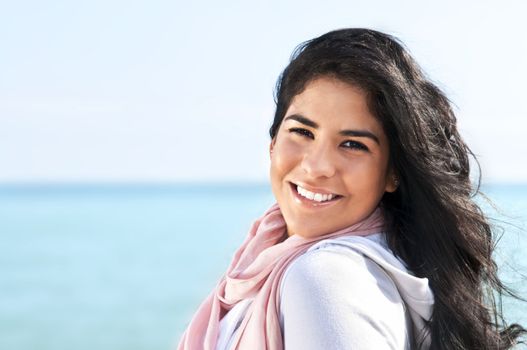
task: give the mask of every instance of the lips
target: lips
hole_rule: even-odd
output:
[[[298,185],[294,183],[289,182],[293,195],[297,203],[305,205],[309,207],[324,207],[332,204],[338,201],[338,200],[344,196],[327,191],[323,190],[313,191],[306,189],[301,185],[300,186],[302,194],[299,193]],[[306,193],[308,197],[313,197],[315,194],[314,198],[306,198]],[[321,200],[325,198],[326,200]],[[328,197],[331,199],[327,199]]]

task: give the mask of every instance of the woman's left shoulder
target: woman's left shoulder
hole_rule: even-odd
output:
[[[379,348],[376,339],[380,339],[382,344],[395,344],[395,348],[404,348],[406,337],[406,325],[405,306],[393,281],[383,268],[359,250],[354,249],[349,240],[345,242],[340,239],[333,239],[326,242],[322,241],[295,259],[288,267],[284,274],[280,288],[280,319],[284,334],[284,340],[292,349],[301,348],[307,349],[324,347],[335,348]],[[382,244],[370,239],[355,239],[350,241],[366,246]],[[309,329],[310,335],[298,338],[293,335],[302,329]]]
[[[371,237],[343,237],[321,241],[293,260],[287,268],[282,278],[281,285],[281,293],[295,287],[309,287],[310,293],[318,292],[335,296],[342,291],[349,295],[353,292],[357,296],[362,294],[371,296],[371,289],[381,289],[387,294],[393,294],[392,300],[399,295],[392,279],[389,275],[376,260],[382,254],[394,257],[383,243],[381,234]]]

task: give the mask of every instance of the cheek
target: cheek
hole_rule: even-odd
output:
[[[343,171],[346,185],[351,192],[362,193],[367,197],[376,198],[384,192],[386,173],[386,168],[382,162],[371,159],[364,158],[364,159],[352,161],[347,163],[345,168]]]
[[[276,142],[271,160],[271,175],[274,176],[284,175],[291,170],[297,165],[298,165],[301,159],[302,151],[298,144],[287,139],[281,139]]]

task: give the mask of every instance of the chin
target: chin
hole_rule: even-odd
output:
[[[306,227],[305,223],[301,225],[294,225],[289,227],[291,227],[290,231],[288,228],[289,236],[293,234],[306,238],[310,238],[317,237],[330,233],[329,229],[328,228],[320,227],[315,227],[312,225],[307,225]]]

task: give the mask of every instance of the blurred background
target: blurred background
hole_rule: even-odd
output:
[[[197,1],[23,1],[0,1],[0,349],[169,349],[176,343],[194,311],[220,277],[253,221],[274,202],[268,183],[268,131],[274,111],[274,84],[297,44],[334,29],[346,27],[369,27],[400,37],[431,79],[445,91],[456,107],[461,133],[481,162],[483,189],[495,205],[479,199],[501,234],[496,254],[503,280],[526,298],[525,223],[527,219],[527,105],[525,101],[527,74],[527,23],[524,19],[527,7],[523,1],[444,1],[432,3],[419,1]],[[527,322],[527,304],[505,299],[503,308],[509,322]]]

